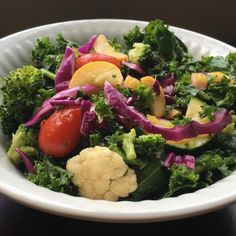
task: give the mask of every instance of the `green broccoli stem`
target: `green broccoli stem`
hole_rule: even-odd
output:
[[[44,76],[52,80],[54,80],[56,75],[53,73],[43,68],[39,70],[43,73]]]
[[[136,159],[137,157],[135,150],[134,143],[136,135],[136,133],[135,129],[130,129],[132,130],[128,133],[123,135],[123,138],[122,147],[127,157],[127,159],[132,160]]]

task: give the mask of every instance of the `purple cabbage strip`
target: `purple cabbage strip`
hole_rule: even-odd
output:
[[[90,52],[93,47],[94,44],[97,38],[96,34],[95,36],[94,34],[87,42],[79,47],[78,50],[80,54],[85,54]]]
[[[82,98],[74,99],[71,98],[73,97],[69,97],[66,99],[55,99],[50,101],[50,104],[53,106],[71,106],[80,105],[81,103]]]
[[[122,61],[122,64],[131,69],[136,71],[137,72],[141,74],[146,74],[146,72],[142,69],[140,65],[137,64],[124,61]]]
[[[163,78],[159,79],[159,81],[163,89],[164,93],[170,96],[173,96],[175,92],[175,85],[176,79],[174,75],[174,73],[172,73],[167,75]]]
[[[35,171],[35,169],[33,165],[30,160],[30,159],[20,148],[16,148],[15,151],[19,154],[22,159],[25,166],[25,168],[28,173],[34,173]]]
[[[158,80],[156,80],[152,88],[153,88],[153,90],[156,94],[158,97],[160,94],[160,84]]]
[[[86,85],[81,86],[81,91],[85,94],[87,95],[94,94],[98,93],[100,90],[99,88],[93,85],[88,84]]]
[[[75,69],[76,58],[75,56],[74,49],[69,47],[67,47],[65,51],[64,57],[58,70],[55,77],[55,88],[57,92],[57,88],[58,84],[59,84],[65,81],[69,81],[72,77],[74,73]]]
[[[165,94],[165,99],[167,104],[173,104],[174,103],[174,99],[173,96],[167,95],[169,94]]]
[[[231,116],[229,112],[225,109],[223,109],[214,113],[214,120],[211,122],[205,124],[201,124],[195,121],[190,122],[183,126],[176,126],[172,128],[164,128],[153,124],[141,113],[126,104],[126,98],[121,94],[107,81],[105,82],[104,91],[105,97],[109,105],[120,115],[136,124],[142,129],[148,133],[160,134],[167,140],[179,141],[183,139],[196,137],[198,135],[203,134],[220,133],[231,121]]]
[[[98,122],[98,118],[96,113],[94,110],[94,105],[90,101],[82,100],[81,105],[81,125],[80,130],[82,135],[87,136],[95,130],[98,129],[102,128],[109,127],[109,124],[107,119],[105,119],[100,123]]]
[[[93,129],[94,131],[94,122],[95,124],[97,120],[97,116],[96,114],[94,110],[93,112],[93,103],[89,101],[83,100],[82,99],[81,106],[81,125],[80,130],[82,135],[86,136],[90,134]]]
[[[166,159],[163,164],[165,167],[170,168],[173,164],[180,165],[184,165],[188,168],[193,169],[195,169],[195,165],[196,161],[195,162],[195,157],[191,155],[176,155],[176,154],[172,152],[167,155]]]
[[[25,124],[26,127],[31,126],[35,124],[43,117],[49,113],[49,112],[54,111],[55,108],[51,105],[51,102],[55,100],[68,100],[68,98],[75,98],[75,97],[77,93],[80,89],[80,87],[75,87],[73,88],[64,90],[58,93],[51,98],[44,101],[42,105],[38,110],[33,116],[30,120],[28,120]]]
[[[64,81],[55,85],[55,89],[57,92],[61,92],[60,91],[68,89],[69,85],[69,82],[71,81]]]

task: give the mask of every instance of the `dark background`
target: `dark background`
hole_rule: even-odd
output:
[[[25,29],[35,26],[62,21],[93,18],[118,18],[142,20],[150,20],[158,18],[163,19],[167,24],[184,28],[202,33],[219,39],[232,45],[236,45],[236,33],[235,29],[236,17],[236,0],[199,0],[195,1],[187,0],[118,0],[57,0],[9,0],[1,0],[0,13],[0,37]]]
[[[213,0],[198,1],[182,0],[173,1],[169,0],[162,1],[158,0],[122,0],[118,1],[106,0],[91,1],[68,0],[64,1],[28,0],[2,0],[0,8],[0,37],[2,37],[21,30],[40,25],[62,21],[95,18],[118,18],[142,20],[149,20],[160,18],[164,20],[167,24],[176,26],[199,32],[221,40],[230,44],[236,46],[236,31],[235,27],[236,19],[236,0],[225,0],[221,1]],[[215,235],[230,236],[236,235],[236,206],[229,207],[213,213],[184,220],[160,223],[142,224],[114,224],[94,223],[83,221],[68,219],[39,212],[22,206],[0,195],[0,236],[23,235],[55,235],[59,234],[74,235],[80,235],[83,233],[90,235],[95,229],[95,234],[102,232],[112,234],[125,234],[139,235],[197,235]]]

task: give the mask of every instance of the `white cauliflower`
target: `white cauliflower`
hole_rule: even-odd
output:
[[[87,148],[81,151],[80,154],[69,159],[66,166],[67,171],[73,174],[72,182],[78,187],[81,196],[92,199],[101,199],[113,201],[117,201],[121,197],[126,197],[132,192],[136,190],[137,186],[137,181],[135,171],[129,168],[123,160],[123,158],[118,154],[105,147],[96,146],[96,147]]]

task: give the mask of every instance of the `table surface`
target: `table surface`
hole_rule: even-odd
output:
[[[134,0],[114,2],[110,0],[88,1],[69,0],[65,1],[41,0],[42,1],[26,0],[17,1],[10,0],[1,2],[0,13],[0,37],[28,28],[44,24],[63,21],[80,19],[97,18],[118,18],[144,20],[149,20],[160,18],[164,20],[168,24],[199,32],[214,37],[230,44],[236,46],[236,35],[235,30],[232,30],[232,23],[235,23],[235,8],[236,4],[235,0],[226,0],[222,1],[208,0],[200,0],[196,1],[182,0],[177,1],[165,0]],[[112,224],[89,222],[78,220],[68,219],[40,212],[20,205],[5,197],[0,194],[0,236],[24,235],[30,235],[37,236],[61,233],[82,232],[93,233],[94,231],[124,233],[131,229],[134,235],[151,235],[159,233],[163,233],[166,235],[185,235],[204,235],[208,233],[215,236],[218,235],[231,236],[236,235],[236,205],[224,209],[213,213],[182,220],[168,222],[144,224]]]
[[[44,213],[22,206],[0,195],[0,236],[11,236],[20,234],[21,235],[31,235],[35,236],[50,235],[52,232],[54,236],[58,233],[68,235],[72,232],[78,232],[78,234],[84,232],[88,235],[94,232],[98,233],[100,232],[109,233],[114,232],[120,235],[132,231],[132,235],[153,235],[157,234],[162,235],[161,233],[166,236],[171,235],[179,235],[183,236],[188,235],[195,236],[204,235],[208,233],[215,236],[219,235],[224,236],[236,236],[236,226],[235,222],[236,218],[236,205],[208,214],[187,219],[174,221],[153,223],[137,224],[124,224],[102,223],[92,222],[65,218]]]

